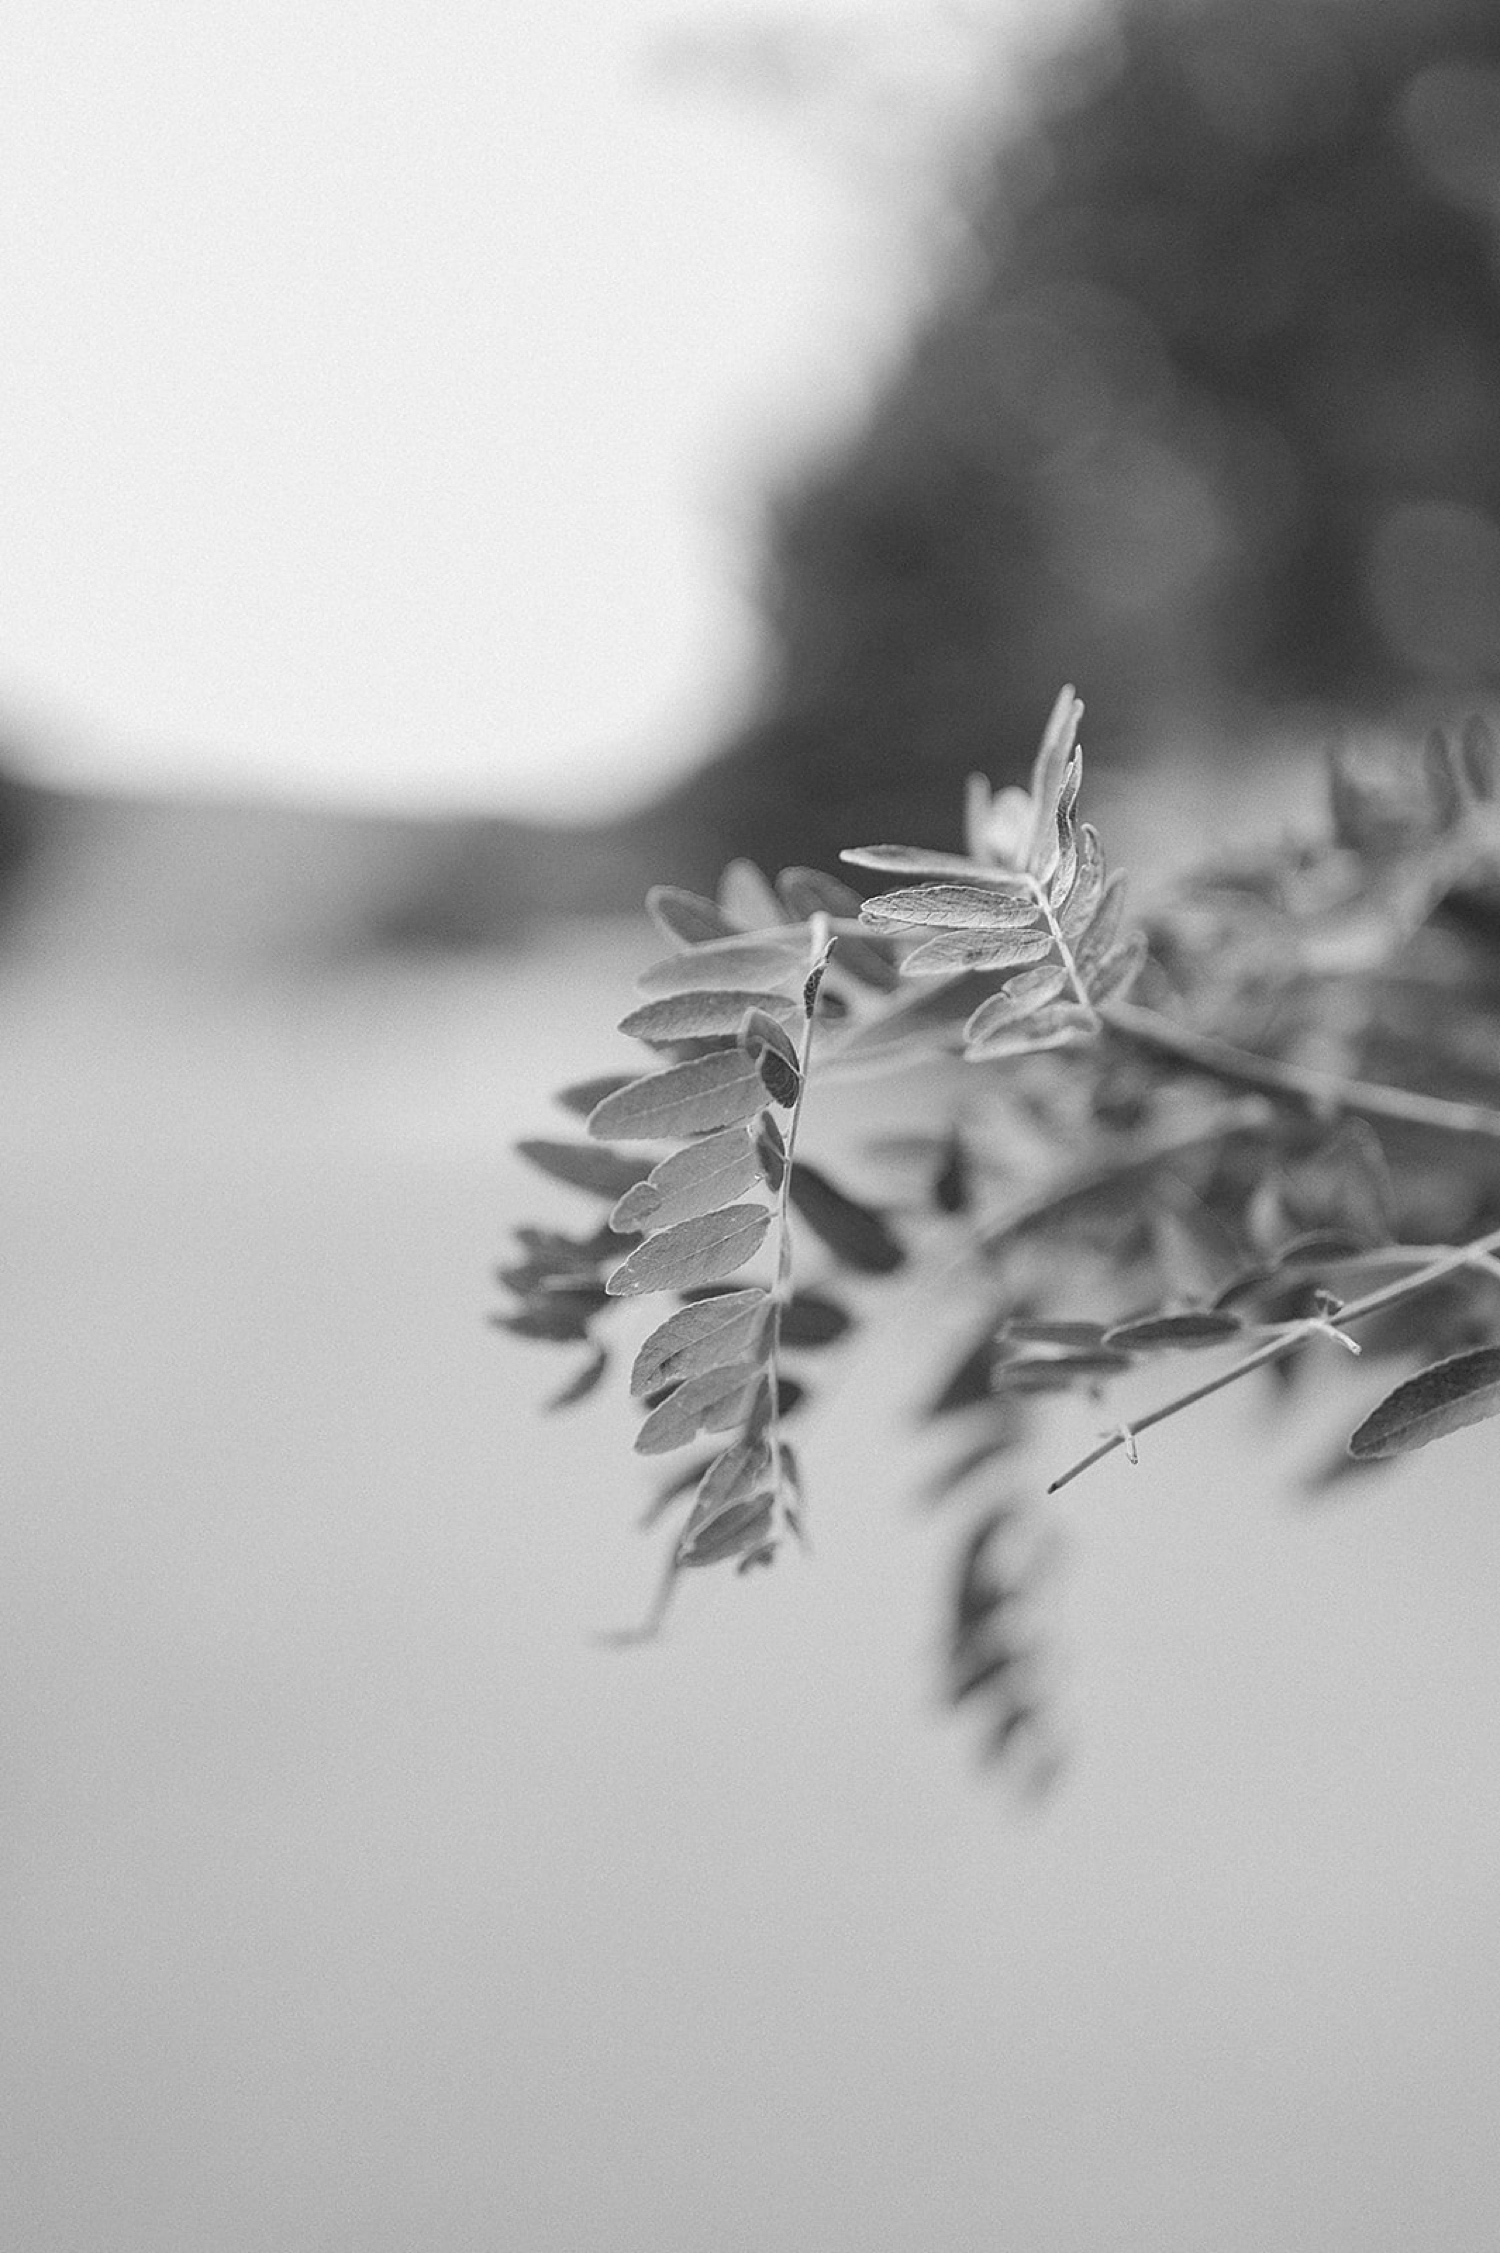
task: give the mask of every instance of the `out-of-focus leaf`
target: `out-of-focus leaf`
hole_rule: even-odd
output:
[[[1051,952],[1053,942],[1048,931],[1019,929],[1011,931],[946,931],[923,943],[902,960],[902,973],[907,976],[950,976],[965,972],[991,972],[1040,962]]]
[[[759,1205],[738,1204],[664,1229],[650,1236],[607,1280],[605,1288],[611,1297],[635,1296],[667,1289],[675,1290],[719,1279],[736,1271],[755,1255],[771,1219],[767,1209]]]
[[[1075,963],[1086,980],[1090,978],[1094,969],[1104,958],[1114,943],[1123,916],[1126,882],[1124,873],[1118,871],[1107,879],[1093,914],[1073,949]]]
[[[990,1034],[1017,1027],[1065,991],[1069,982],[1068,972],[1062,963],[1050,963],[1022,973],[1009,981],[1001,991],[989,997],[977,1008],[964,1027],[965,1043],[973,1044],[984,1041]]]
[[[1006,1340],[1088,1350],[1098,1347],[1104,1340],[1106,1325],[1093,1321],[1014,1317],[1005,1324],[1002,1335]]]
[[[620,1032],[652,1044],[674,1043],[682,1040],[723,1035],[734,1036],[747,1011],[757,1009],[773,1017],[794,1015],[797,1005],[793,996],[754,989],[721,989],[709,988],[671,995],[635,1008],[619,1023]]]
[[[772,1525],[773,1498],[769,1493],[730,1503],[699,1521],[695,1515],[684,1531],[676,1553],[676,1564],[682,1568],[705,1567],[754,1550],[762,1545]]]
[[[641,1530],[649,1530],[663,1517],[673,1504],[695,1487],[711,1464],[713,1458],[701,1458],[682,1467],[658,1486],[637,1521]]]
[[[833,964],[860,983],[876,991],[892,992],[900,985],[900,967],[889,952],[877,941],[844,930],[834,937],[830,958]],[[829,997],[825,994],[824,1001],[826,1008]]]
[[[1273,1255],[1271,1264],[1275,1270],[1282,1271],[1296,1268],[1321,1269],[1345,1263],[1368,1252],[1371,1248],[1368,1238],[1347,1230],[1314,1229],[1292,1238],[1280,1245]]]
[[[595,1390],[605,1374],[608,1366],[608,1356],[605,1348],[596,1346],[592,1354],[579,1371],[545,1403],[547,1411],[554,1412],[575,1404]]]
[[[806,944],[791,926],[785,939],[765,932],[751,937],[735,936],[698,946],[653,965],[638,976],[637,988],[649,994],[676,994],[738,986],[769,989],[801,978],[806,958]]]
[[[939,1469],[928,1483],[925,1493],[933,1502],[941,1501],[981,1470],[1014,1453],[1023,1435],[1024,1408],[1019,1398],[996,1397],[988,1404],[998,1413],[981,1436]]]
[[[955,1131],[948,1137],[939,1167],[932,1180],[930,1193],[934,1208],[945,1215],[956,1216],[969,1210],[972,1200],[971,1169],[968,1152],[960,1135]]]
[[[991,883],[1012,889],[1029,890],[1029,880],[1015,871],[997,868],[962,855],[901,845],[877,845],[843,850],[838,857],[848,864],[887,873],[942,878],[951,877],[970,882]]]
[[[760,1077],[750,1060],[738,1049],[712,1054],[636,1080],[609,1096],[588,1117],[589,1136],[605,1141],[674,1140],[747,1121],[760,1107],[764,1097]]]
[[[809,921],[814,914],[822,912],[837,920],[858,916],[861,906],[860,894],[838,879],[821,871],[795,866],[782,870],[776,880],[776,888],[785,913],[795,921]]]
[[[702,1432],[722,1431],[739,1423],[744,1415],[752,1388],[759,1378],[759,1366],[750,1363],[715,1368],[686,1379],[646,1417],[635,1439],[635,1451],[644,1454],[666,1453],[690,1442]]]
[[[1056,1001],[1037,1010],[1014,1026],[1003,1026],[968,1044],[964,1053],[970,1062],[983,1062],[1076,1044],[1098,1032],[1099,1019],[1075,1002]]]
[[[718,905],[733,926],[746,931],[762,931],[784,920],[782,902],[762,871],[751,860],[740,858],[730,862],[723,871],[718,888]]]
[[[1363,1421],[1349,1441],[1349,1453],[1358,1460],[1381,1458],[1412,1451],[1474,1423],[1500,1415],[1500,1346],[1483,1346],[1453,1355],[1432,1365],[1396,1387]]]
[[[520,1337],[553,1343],[583,1342],[587,1339],[589,1318],[599,1309],[595,1299],[582,1299],[570,1293],[554,1292],[533,1298],[521,1309],[513,1313],[491,1315],[492,1327],[500,1328]]]
[[[962,1663],[955,1663],[951,1671],[948,1694],[950,1703],[956,1707],[972,1696],[995,1685],[1005,1677],[1014,1673],[1024,1662],[1022,1653],[1007,1644],[999,1643],[980,1650]]]
[[[1099,1348],[1003,1361],[994,1366],[990,1381],[991,1392],[1043,1393],[1070,1389],[1075,1383],[1106,1378],[1130,1368],[1130,1356],[1122,1351],[1112,1351],[1107,1344]]]
[[[1212,1348],[1243,1333],[1240,1319],[1226,1311],[1195,1310],[1140,1318],[1114,1326],[1106,1332],[1103,1344],[1128,1354],[1147,1351]]]
[[[554,1099],[560,1106],[575,1114],[586,1118],[607,1096],[630,1084],[638,1075],[632,1072],[617,1072],[598,1076],[574,1083],[559,1090]]]
[[[650,1334],[639,1350],[631,1373],[630,1390],[636,1398],[718,1366],[755,1361],[766,1341],[770,1300],[767,1291],[756,1289],[735,1291],[697,1300],[677,1312]]]
[[[618,1202],[610,1214],[611,1226],[621,1232],[652,1232],[722,1209],[761,1177],[755,1142],[746,1126],[727,1128],[693,1142],[655,1165],[647,1179],[637,1182]]]
[[[846,1335],[852,1325],[852,1318],[844,1307],[828,1296],[811,1290],[803,1290],[795,1293],[782,1310],[780,1321],[780,1340],[785,1347],[805,1350],[829,1345]]]
[[[1097,1007],[1125,995],[1143,967],[1147,956],[1147,940],[1144,932],[1138,929],[1100,958],[1091,958],[1083,974],[1091,1000]]]
[[[518,1153],[543,1172],[570,1185],[614,1200],[643,1179],[649,1168],[647,1162],[627,1157],[596,1142],[564,1142],[542,1139],[526,1139],[515,1144]]]
[[[715,902],[695,893],[666,885],[657,885],[646,894],[646,908],[651,919],[666,938],[681,946],[692,946],[733,935],[735,927]]]
[[[1443,730],[1435,727],[1429,734],[1424,745],[1424,775],[1429,795],[1434,826],[1441,832],[1451,829],[1462,813],[1463,793],[1454,753]]]
[[[1500,759],[1492,730],[1484,716],[1475,713],[1467,719],[1462,730],[1460,748],[1462,762],[1471,790],[1478,799],[1487,803],[1495,798],[1500,774]]]
[[[904,1263],[905,1251],[880,1214],[858,1202],[833,1184],[822,1172],[800,1159],[793,1163],[788,1196],[799,1215],[844,1264],[861,1273],[882,1274],[892,1273]]]
[[[906,929],[914,927],[989,932],[1010,930],[1038,923],[1040,911],[1033,897],[976,885],[934,884],[891,891],[866,901],[860,911],[861,919],[879,929]]]

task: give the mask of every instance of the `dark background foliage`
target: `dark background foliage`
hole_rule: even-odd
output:
[[[668,826],[676,872],[702,876],[729,851],[824,862],[850,840],[887,835],[950,842],[964,772],[1019,775],[1060,680],[1085,687],[1092,756],[1127,761],[1188,732],[1220,751],[1276,729],[1315,736],[1333,714],[1367,717],[1474,696],[1500,669],[1500,316],[1493,219],[1500,206],[1500,9],[1479,0],[1127,0],[1039,77],[1030,123],[1005,137],[969,188],[965,244],[947,287],[851,442],[786,485],[769,510],[762,590],[770,651],[762,707],[732,743],[649,819]]]

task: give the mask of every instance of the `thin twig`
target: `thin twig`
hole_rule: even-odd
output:
[[[1175,1024],[1155,1012],[1127,1003],[1105,1003],[1099,1012],[1110,1030],[1134,1043],[1178,1059],[1226,1083],[1297,1099],[1324,1113],[1350,1112],[1455,1134],[1500,1140],[1500,1113],[1485,1106],[1436,1097],[1261,1057]]]
[[[1135,1437],[1262,1366],[1279,1359],[1318,1331],[1338,1330],[1419,1292],[1463,1267],[1483,1265],[1500,1247],[1500,1228],[1463,1246],[1446,1251],[1415,1273],[1396,1280],[1323,1316],[1292,1323],[1218,1375],[1190,1388],[1147,1414],[1131,1420],[1130,1433]],[[1124,1444],[1123,1427],[1107,1437],[1049,1484],[1048,1493],[1055,1493]]]

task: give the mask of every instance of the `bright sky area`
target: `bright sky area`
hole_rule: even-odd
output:
[[[0,723],[23,766],[53,780],[579,815],[628,803],[691,761],[744,703],[757,651],[751,596],[758,512],[767,483],[851,415],[929,271],[940,152],[983,98],[996,27],[1011,52],[1037,1],[833,0],[744,14],[700,0],[565,0],[544,9],[412,0],[236,0],[207,12],[182,0],[12,0],[0,92],[0,287],[9,340],[0,364]]]

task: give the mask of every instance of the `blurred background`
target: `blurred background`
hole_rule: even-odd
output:
[[[0,1143],[5,1163],[6,1564],[0,1578],[8,2019],[0,2239],[29,2253],[379,2253],[500,2247],[900,2253],[1007,2241],[1042,2253],[1482,2246],[1500,2223],[1490,2101],[1499,1992],[1494,1479],[1482,1431],[1414,1460],[1367,1501],[1296,1511],[1276,1481],[1311,1438],[1247,1399],[1162,1433],[1149,1483],[1115,1463],[1068,1492],[1053,1621],[1076,1763],[1044,1809],[1018,1812],[935,1708],[935,1629],[950,1532],[910,1506],[911,1333],[871,1339],[810,1439],[817,1558],[698,1594],[666,1647],[622,1662],[590,1639],[640,1610],[653,1574],[623,1403],[541,1421],[552,1363],[483,1323],[507,1228],[571,1208],[509,1155],[561,1082],[610,1067],[646,882],[709,880],[729,854],[814,862],[877,835],[954,843],[963,774],[1019,775],[1060,681],[1077,680],[1114,859],[1178,852],[1305,805],[1328,732],[1406,730],[1493,698],[1500,666],[1500,18],[1493,0],[806,0],[783,9],[629,0],[507,10],[18,0],[0,49],[0,524]]]

